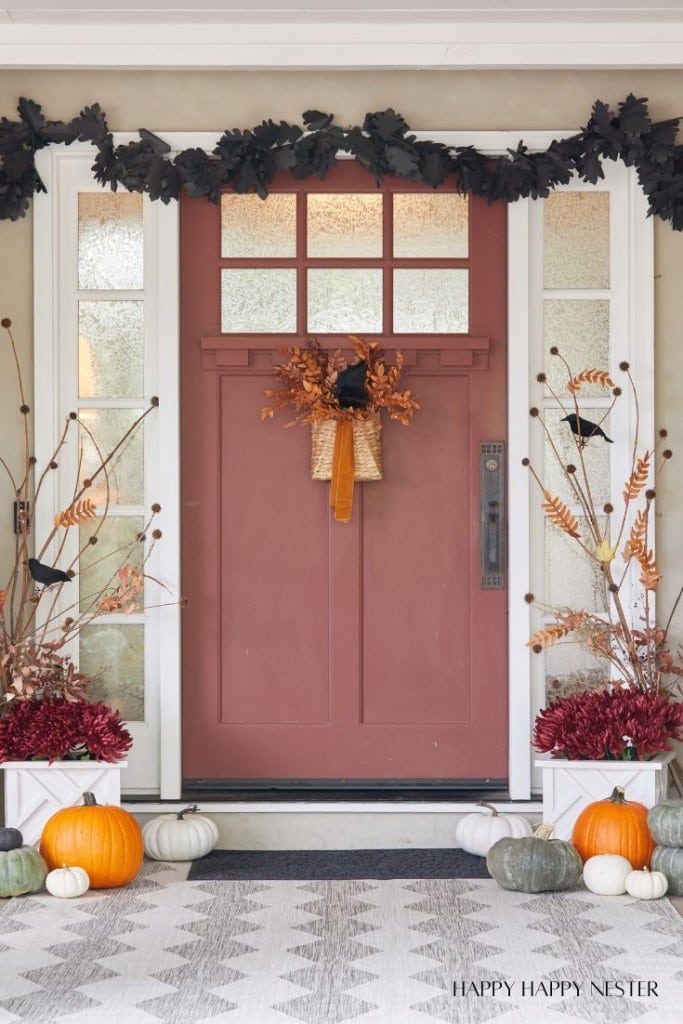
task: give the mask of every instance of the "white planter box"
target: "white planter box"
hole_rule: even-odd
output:
[[[648,807],[652,807],[666,798],[668,785],[668,765],[675,755],[672,750],[645,762],[605,761],[576,761],[547,758],[535,760],[535,766],[542,769],[543,809],[543,821],[554,824],[553,838],[570,839],[574,824],[581,810],[591,802],[608,798],[616,786],[624,787],[626,799],[639,802]]]
[[[23,762],[4,762],[0,767],[4,774],[5,825],[20,829],[26,845],[35,845],[39,840],[44,824],[56,811],[65,807],[81,805],[84,792],[92,792],[100,804],[120,805],[120,771],[128,763],[122,760],[114,764],[94,761],[56,761],[51,764],[46,761],[27,761]]]

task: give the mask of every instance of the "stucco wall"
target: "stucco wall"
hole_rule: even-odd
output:
[[[585,125],[595,98],[615,104],[630,92],[649,98],[652,117],[661,119],[683,114],[683,71],[570,72],[448,71],[337,72],[319,71],[114,72],[93,70],[68,72],[0,71],[0,116],[14,117],[18,98],[23,94],[41,103],[48,118],[68,120],[85,105],[98,101],[107,114],[111,130],[210,130],[219,134],[224,128],[251,127],[265,118],[300,121],[302,111],[312,108],[333,112],[339,124],[358,124],[367,111],[394,107],[417,130],[486,130],[521,129],[571,130]],[[683,235],[658,222],[656,226],[656,371],[657,423],[668,427],[676,459],[659,487],[659,559],[665,573],[662,595],[664,608],[669,605],[683,576],[683,552],[679,539],[680,510],[683,506],[683,352],[680,327],[683,322]],[[32,373],[32,227],[30,215],[19,223],[0,222],[0,315],[13,319],[27,376]],[[0,350],[0,388],[11,397],[9,404],[0,401],[0,454],[8,458],[19,449],[21,425],[8,375],[12,370],[6,349]],[[0,565],[6,565],[12,548],[10,496],[3,480],[0,495]]]

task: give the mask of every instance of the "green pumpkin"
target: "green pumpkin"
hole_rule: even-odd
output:
[[[663,801],[649,810],[647,821],[651,832],[657,844],[669,847],[683,847],[683,799],[671,799]]]
[[[667,896],[683,896],[683,848],[672,847],[657,845],[654,850],[651,861],[651,870],[662,872],[668,880]]]
[[[41,891],[43,887],[48,871],[47,865],[37,850],[30,846],[25,846],[12,850],[0,852],[0,897],[9,897]]]
[[[540,825],[532,836],[523,838],[505,837],[493,844],[486,857],[487,868],[492,877],[505,889],[531,893],[569,889],[576,884],[582,872],[583,862],[575,847],[567,841],[551,839],[552,825]]]

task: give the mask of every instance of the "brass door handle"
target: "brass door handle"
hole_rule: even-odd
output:
[[[503,589],[506,584],[505,550],[506,546],[505,485],[505,470],[504,447],[503,442],[482,442],[480,446],[480,549],[481,583],[482,589]]]

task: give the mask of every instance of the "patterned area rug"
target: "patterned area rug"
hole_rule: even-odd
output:
[[[368,1024],[428,1024],[432,1022],[527,1024],[680,1024],[683,1001],[683,920],[667,901],[638,902],[626,896],[601,899],[581,888],[566,894],[529,895],[504,891],[492,880],[185,881],[187,866],[148,862],[139,876],[125,889],[89,893],[77,900],[57,900],[46,894],[0,901],[0,1024],[20,1021],[35,1024],[333,1024],[355,1020]]]
[[[317,850],[279,851],[214,851],[192,863],[188,877],[192,880],[321,880],[455,878],[490,878],[485,859],[458,849],[434,848],[429,849],[363,850],[321,851]]]

